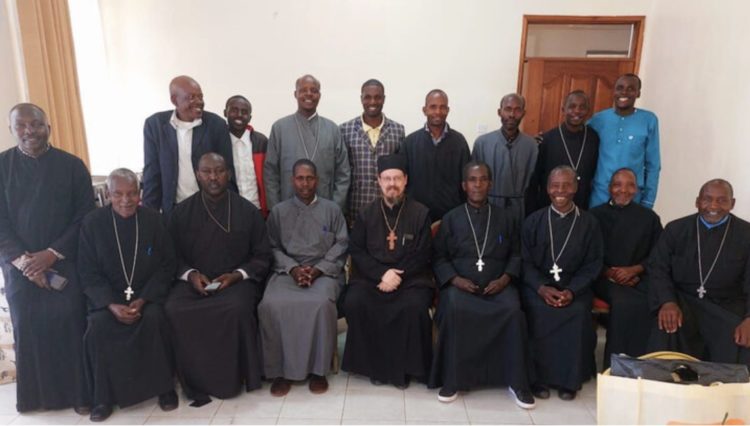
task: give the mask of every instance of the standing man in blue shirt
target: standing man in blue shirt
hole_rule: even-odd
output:
[[[658,119],[655,114],[649,111],[635,108],[636,99],[640,97],[641,81],[636,74],[624,74],[617,79],[614,89],[614,107],[596,113],[588,123],[599,134],[600,140],[599,155],[590,203],[591,208],[605,203],[609,200],[608,185],[613,173],[620,168],[627,167],[636,173],[639,190],[633,200],[649,208],[653,208],[657,192],[660,168],[660,157]]]

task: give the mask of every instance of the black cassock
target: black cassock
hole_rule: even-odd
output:
[[[560,134],[560,128],[556,126],[543,134],[543,140],[539,145],[539,153],[534,174],[530,186],[531,197],[535,203],[535,210],[550,205],[550,200],[546,190],[546,186],[549,173],[557,166],[564,165],[575,167],[578,163],[576,171],[579,177],[578,189],[574,198],[575,204],[581,208],[588,209],[592,188],[592,184],[597,165],[599,149],[599,136],[592,127],[586,126],[586,144],[583,146],[584,131],[573,133],[563,124],[562,131],[570,157],[566,153],[564,144]],[[580,163],[577,162],[580,155]]]
[[[75,265],[80,225],[85,215],[94,208],[94,197],[89,173],[81,160],[63,151],[53,148],[35,159],[24,154],[16,147],[0,153],[0,255],[13,327],[16,355],[17,381],[17,410],[21,412],[43,409],[53,410],[89,404],[89,394],[85,380],[82,339],[86,326],[85,298],[79,284]],[[35,252],[49,247],[66,257],[52,266],[69,281],[62,291],[39,289],[10,263],[26,251]]]
[[[387,236],[388,232],[381,208],[382,199],[378,198],[361,210],[351,232],[349,246],[352,259],[352,271],[344,303],[348,329],[342,369],[349,372],[364,375],[382,382],[397,385],[405,385],[408,376],[421,380],[426,380],[429,370],[432,353],[431,320],[428,312],[434,293],[434,285],[430,268],[431,240],[429,210],[421,204],[408,197],[403,201],[403,211],[395,229],[397,240],[393,251],[388,250]],[[401,284],[394,292],[384,293],[376,288],[383,274],[392,268],[404,270]],[[392,227],[395,223],[401,203],[392,209],[384,207]]]
[[[595,281],[594,288],[595,295],[610,304],[610,318],[608,323],[603,363],[604,370],[610,366],[610,355],[624,353],[631,356],[641,356],[647,352],[647,345],[653,322],[648,303],[649,275],[644,273],[639,276],[640,281],[634,288],[614,283],[601,276]],[[602,232],[604,244],[604,267],[641,265],[645,268],[650,253],[662,230],[659,216],[652,210],[634,202],[622,208],[607,202],[590,210],[591,214],[597,218]]]
[[[196,269],[211,280],[241,268],[249,277],[211,296],[204,296],[196,292],[188,282],[179,280],[174,284],[166,304],[166,310],[173,332],[178,375],[189,399],[198,399],[210,395],[220,398],[228,398],[239,394],[243,383],[247,391],[260,388],[262,368],[256,309],[263,293],[263,285],[271,263],[271,251],[265,223],[259,210],[248,201],[231,191],[226,191],[231,200],[231,225],[229,234],[220,228],[210,217],[202,200],[202,192],[198,192],[176,206],[170,221],[169,229],[174,241],[178,260],[177,276],[181,277],[187,270]],[[214,204],[206,197],[206,205],[215,219],[227,228],[227,197]]]
[[[137,209],[138,235],[138,250],[130,302],[126,298],[127,282],[122,268],[113,221],[114,216],[122,251],[122,258],[129,277],[132,270],[136,238],[136,215],[124,219],[112,211],[112,207],[105,207],[88,214],[81,228],[78,264],[81,284],[89,302],[88,327],[84,338],[87,374],[93,393],[93,404],[117,405],[124,407],[138,403],[173,389],[174,385],[169,325],[163,310],[163,305],[172,283],[176,266],[174,248],[159,213],[143,206]],[[111,304],[127,305],[138,298],[146,300],[141,317],[135,324],[127,325],[119,322],[107,307]]]
[[[589,212],[581,211],[566,247],[557,262],[558,267],[563,270],[557,283],[550,272],[553,266],[550,244],[548,217],[551,207],[537,210],[524,221],[522,235],[522,249],[524,286],[521,292],[529,326],[530,351],[532,360],[531,373],[532,383],[561,387],[571,390],[579,390],[583,382],[589,379],[595,372],[594,352],[596,341],[591,313],[593,294],[590,287],[601,271],[603,254],[601,231],[595,218]],[[558,308],[547,305],[537,292],[542,284],[573,291],[574,300],[566,307]],[[560,253],[576,213],[572,212],[562,217],[552,210],[551,217],[555,245],[554,251],[555,257]]]
[[[651,276],[650,303],[655,314],[665,302],[677,302],[683,313],[683,325],[676,333],[670,334],[659,330],[655,319],[649,346],[649,350],[672,350],[686,353],[702,359],[717,362],[750,364],[750,349],[738,347],[734,342],[734,330],[750,313],[750,223],[731,214],[728,222],[709,230],[701,222],[698,227],[701,238],[701,261],[704,278],[710,269],[719,249],[725,230],[729,227],[725,243],[714,268],[705,285],[706,292],[703,299],[698,298],[699,278],[696,227],[697,213],[668,223],[653,250],[649,263],[649,272]]]
[[[501,207],[488,204],[479,209],[467,205],[480,250],[483,245],[489,216],[491,220],[484,253],[482,271],[477,270],[478,252],[464,204],[454,209],[444,216],[434,243],[434,270],[437,282],[441,287],[435,320],[438,330],[437,342],[429,383],[430,387],[447,386],[457,390],[464,390],[483,385],[509,385],[516,389],[529,389],[527,370],[527,326],[516,285],[521,270],[520,239],[515,218]],[[493,280],[498,278],[507,272],[515,281],[499,293],[492,296],[468,293],[453,286],[449,281],[456,276],[467,278],[483,289]]]

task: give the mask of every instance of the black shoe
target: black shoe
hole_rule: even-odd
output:
[[[158,404],[162,411],[171,411],[176,409],[179,405],[179,401],[176,392],[174,390],[161,394],[158,398]]]
[[[563,388],[559,388],[558,390],[558,394],[559,398],[566,401],[570,401],[574,399],[576,396],[576,391]]]
[[[91,406],[87,406],[83,405],[85,406],[76,406],[73,408],[75,413],[81,415],[89,415],[91,411]]]
[[[394,384],[395,387],[400,390],[404,390],[409,387],[410,381],[411,380],[407,377],[404,382],[403,384]]]
[[[508,389],[514,399],[514,401],[520,408],[527,409],[533,409],[535,406],[535,400],[533,395],[531,391],[523,389],[516,390],[510,387]]]
[[[531,390],[532,393],[534,397],[541,399],[547,399],[550,397],[550,393],[549,389],[545,386],[541,385],[532,385]]]
[[[455,401],[458,397],[457,391],[453,387],[447,386],[443,386],[440,390],[437,397],[440,402],[449,403]]]
[[[90,421],[95,422],[101,422],[105,420],[111,416],[112,412],[112,406],[103,404],[99,404],[94,407],[91,411],[90,416]]]
[[[385,383],[381,381],[374,378],[371,378],[369,379],[371,384],[377,386],[381,386],[385,384]]]

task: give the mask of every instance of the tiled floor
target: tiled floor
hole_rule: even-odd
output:
[[[270,384],[266,383],[263,388],[228,400],[218,400],[199,408],[189,407],[185,400],[181,399],[179,409],[166,413],[159,410],[155,399],[123,410],[116,409],[106,423],[117,424],[340,424],[595,424],[596,408],[596,385],[594,380],[587,383],[574,401],[561,401],[554,392],[549,400],[538,400],[536,408],[528,411],[518,408],[513,402],[506,389],[484,389],[462,394],[454,403],[446,404],[437,401],[436,390],[427,389],[423,384],[415,383],[405,390],[399,390],[391,386],[372,386],[367,378],[340,373],[329,377],[330,390],[322,395],[312,395],[305,384],[295,385],[287,396],[278,399],[269,394]],[[88,416],[80,416],[69,410],[18,415],[15,410],[15,384],[0,386],[0,424],[89,424]],[[601,357],[601,337],[597,356]]]

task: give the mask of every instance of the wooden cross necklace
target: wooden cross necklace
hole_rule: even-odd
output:
[[[480,251],[478,241],[470,215],[468,208],[468,203],[464,205],[466,213],[470,226],[477,253],[478,259],[476,263],[477,269],[481,273],[485,264],[482,259],[486,248],[491,220],[491,206],[488,202],[488,216],[486,228],[484,238],[484,242]]]
[[[396,244],[397,238],[395,230],[397,228],[401,213],[402,213],[405,202],[405,199],[402,203],[399,209],[394,226],[391,227],[387,216],[385,210],[384,205],[384,200],[381,199],[381,210],[387,227],[389,231],[388,235],[386,238],[388,245],[388,250],[393,252],[396,248]]]
[[[731,216],[728,217],[727,224],[719,248],[710,268],[705,277],[703,276],[701,253],[701,244],[699,224],[700,215],[698,215],[696,219],[697,250],[700,285],[697,291],[699,298],[702,300],[706,293],[705,285],[713,271],[725,242],[731,222]]]
[[[138,215],[136,210],[135,216],[136,228],[136,234],[134,249],[132,268],[129,277],[125,265],[125,264],[117,226],[115,219],[114,211],[112,211],[112,217],[119,257],[124,277],[126,281],[127,287],[124,292],[126,296],[126,301],[129,301],[134,293],[132,289],[132,285],[134,277],[138,251],[139,241],[139,232]]]

